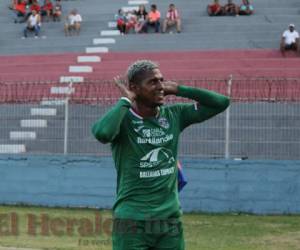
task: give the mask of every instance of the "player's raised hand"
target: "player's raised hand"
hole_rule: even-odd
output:
[[[164,94],[167,95],[176,95],[178,91],[178,83],[171,81],[164,81],[163,84]]]
[[[127,82],[122,77],[118,75],[119,76],[114,77],[113,79],[116,85],[120,91],[121,95],[124,97],[126,97],[132,101],[134,101],[136,97],[136,95],[133,91],[129,90]]]

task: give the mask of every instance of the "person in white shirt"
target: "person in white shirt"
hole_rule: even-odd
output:
[[[32,14],[29,17],[27,21],[27,24],[23,32],[24,33],[24,37],[22,38],[26,38],[27,36],[28,31],[34,31],[35,33],[35,38],[38,38],[40,30],[41,24],[41,19],[40,15],[35,11],[37,10],[32,10]]]
[[[282,36],[280,47],[281,52],[284,53],[286,50],[290,50],[299,51],[300,47],[299,44],[299,33],[295,30],[295,26],[294,24],[290,24],[289,27],[289,29],[285,31],[284,32]]]
[[[72,31],[74,31],[76,35],[79,35],[81,26],[82,18],[80,14],[79,15],[76,9],[73,9],[67,17],[66,19],[65,28],[64,26],[65,34],[66,36],[71,35],[72,35]]]
[[[181,21],[178,10],[176,8],[174,4],[170,4],[169,6],[169,10],[167,12],[166,17],[163,23],[163,27],[162,32],[165,33],[168,27],[176,25],[176,29],[179,34],[181,31]]]

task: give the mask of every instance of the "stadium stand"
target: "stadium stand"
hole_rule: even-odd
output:
[[[121,36],[112,28],[114,15],[121,6],[128,7],[128,2],[119,0],[111,2],[101,0],[77,1],[62,1],[64,16],[73,8],[77,8],[83,17],[82,29],[80,35],[75,37],[64,37],[63,21],[42,23],[41,38],[37,39],[30,38],[21,40],[23,25],[13,23],[7,0],[0,3],[0,25],[3,35],[0,39],[0,81],[11,85],[10,92],[12,97],[16,95],[15,82],[23,83],[24,96],[36,103],[27,105],[7,104],[14,101],[5,96],[5,105],[1,105],[0,111],[4,118],[1,122],[0,144],[14,143],[26,146],[26,151],[32,153],[63,153],[64,119],[64,105],[55,106],[56,116],[36,114],[34,118],[47,121],[47,127],[27,127],[21,131],[37,133],[22,134],[20,139],[9,132],[18,132],[22,127],[20,121],[31,116],[31,108],[40,108],[35,99],[38,95],[41,102],[44,97],[49,97],[51,86],[57,86],[61,78],[69,76],[83,77],[84,81],[109,80],[117,74],[123,74],[130,62],[140,58],[147,58],[159,62],[166,78],[187,80],[196,79],[226,79],[233,74],[234,79],[245,78],[300,78],[300,61],[299,56],[292,54],[282,57],[278,49],[281,35],[289,23],[294,23],[300,27],[299,18],[300,2],[295,0],[282,1],[278,0],[254,2],[255,12],[253,16],[223,17],[208,17],[205,9],[209,1],[198,1],[194,0],[182,1],[178,0],[172,1],[180,11],[182,18],[182,34],[132,34]],[[299,159],[300,145],[295,141],[300,136],[292,128],[295,123],[289,125],[292,121],[298,123],[300,119],[298,103],[285,106],[254,103],[250,107],[242,104],[234,105],[232,109],[232,128],[233,132],[232,155],[238,157],[284,159]],[[77,105],[70,107],[69,140],[70,138],[68,153],[91,154],[109,154],[108,146],[99,145],[89,133],[90,124],[108,107]],[[184,135],[181,153],[209,157],[223,157],[224,115],[200,127],[196,126]],[[164,16],[170,1],[156,3]],[[111,94],[115,99],[117,94],[102,87],[102,94],[108,98]],[[287,112],[294,116],[284,124],[280,124]],[[264,131],[257,128],[264,128],[266,123],[278,129]],[[97,62],[89,62],[81,56],[93,56]],[[252,129],[246,131],[238,126],[244,122]],[[261,109],[265,110],[265,116],[261,116],[256,113]],[[81,70],[77,66],[85,66],[82,70],[92,72],[69,72]],[[265,145],[266,141],[272,144],[272,150]],[[44,89],[38,83],[49,84]],[[94,53],[100,47],[101,53]],[[202,137],[202,141],[192,141]],[[47,108],[52,107],[48,101]],[[28,83],[26,88],[24,83]]]
[[[100,32],[110,30],[108,23],[113,21],[114,14],[120,6],[128,6],[125,1],[116,1],[103,5],[102,1],[91,0],[88,5],[83,1],[63,1],[64,16],[74,7],[81,11],[84,21],[80,37],[63,37],[63,22],[51,22],[43,23],[41,39],[31,39],[21,40],[23,24],[14,24],[7,6],[9,1],[2,1],[0,5],[1,9],[0,26],[4,35],[0,39],[0,55],[17,55],[9,60],[13,61],[19,70],[12,69],[15,65],[11,63],[11,68],[2,63],[7,57],[0,58],[1,73],[5,72],[0,78],[4,80],[17,80],[22,79],[35,80],[44,78],[45,72],[32,74],[30,68],[36,73],[36,63],[47,69],[47,78],[55,79],[62,74],[69,75],[69,59],[72,55],[75,64],[77,56],[84,54],[87,48],[107,47],[110,55],[102,54],[103,62],[96,66],[92,65],[95,69],[92,74],[86,75],[110,79],[115,73],[124,73],[124,67],[129,61],[138,57],[148,56],[150,54],[132,54],[132,52],[157,52],[172,51],[176,60],[175,68],[182,68],[178,73],[185,77],[206,77],[213,73],[209,72],[211,65],[215,65],[213,71],[222,73],[216,75],[228,76],[228,72],[245,76],[277,76],[298,77],[299,60],[283,58],[277,51],[282,33],[289,23],[296,23],[296,29],[299,16],[300,3],[290,0],[285,2],[275,1],[271,4],[267,1],[260,1],[255,4],[255,15],[250,17],[208,17],[205,11],[205,7],[208,1],[188,1],[188,5],[178,0],[174,2],[182,14],[183,24],[183,33],[178,35],[158,34],[154,36],[149,34],[139,35],[115,36],[107,38],[114,39],[115,43],[111,44],[94,45],[95,39],[101,39]],[[169,3],[164,1],[158,5],[164,16]],[[51,53],[57,56],[44,57],[42,64],[38,58],[42,55]],[[165,59],[165,54],[157,54],[155,59],[160,61]],[[118,60],[112,69],[111,63],[105,63],[113,58]],[[24,58],[18,56],[26,54],[27,66],[21,65]],[[103,75],[102,66],[105,70],[110,67],[111,74]],[[196,53],[190,61],[191,53],[181,54],[190,51]],[[208,63],[206,50],[210,50]],[[172,68],[170,60],[168,68]],[[37,59],[33,54],[39,55]],[[124,63],[119,63],[120,59]]]

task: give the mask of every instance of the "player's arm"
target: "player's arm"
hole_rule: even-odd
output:
[[[228,97],[209,90],[181,85],[177,85],[176,83],[170,82],[165,83],[166,94],[171,94],[176,95],[182,97],[191,99],[197,102],[197,105],[187,105],[181,106],[181,115],[182,129],[187,126],[193,123],[200,122],[210,118],[225,110],[230,104],[230,100]]]
[[[203,112],[203,118],[209,117],[217,114],[223,111],[228,107],[230,103],[230,99],[226,96],[216,93],[216,92],[205,89],[190,87],[182,85],[179,85],[178,88],[177,96],[188,98],[194,100],[198,103],[200,107],[199,112]]]
[[[92,132],[96,139],[103,143],[108,143],[113,141],[118,135],[120,131],[121,124],[128,110],[131,106],[131,104],[130,100],[123,98],[121,98],[112,109],[111,109],[93,125],[92,130]]]
[[[127,89],[125,85],[119,77],[115,77],[114,80],[116,85],[119,89],[123,97],[116,103],[116,105],[94,124],[92,128],[92,132],[96,139],[103,143],[111,142],[117,137],[120,132],[121,124],[128,110],[131,106],[131,102],[135,99],[135,94]]]

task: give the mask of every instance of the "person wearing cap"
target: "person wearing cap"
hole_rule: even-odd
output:
[[[299,51],[300,47],[299,46],[299,33],[295,30],[295,26],[294,24],[290,24],[289,27],[289,29],[285,31],[284,32],[282,36],[280,47],[281,52],[283,53],[287,50],[290,50]]]

